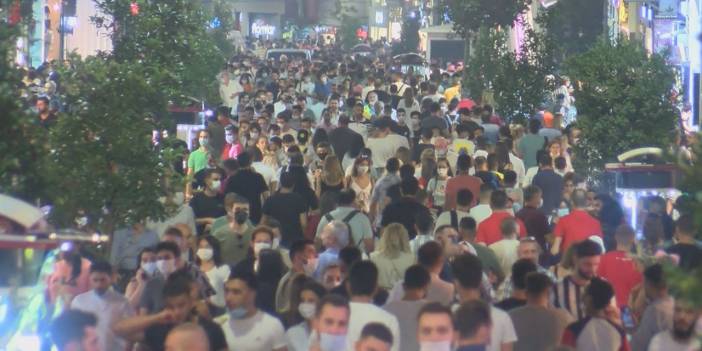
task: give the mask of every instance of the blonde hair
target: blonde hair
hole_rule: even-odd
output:
[[[324,182],[329,185],[336,185],[342,182],[344,178],[344,173],[341,167],[339,159],[334,155],[327,155],[323,162],[323,174]]]
[[[393,259],[397,257],[402,253],[406,253],[410,252],[409,239],[409,235],[405,227],[398,223],[391,223],[383,229],[379,245],[379,251],[389,258]]]

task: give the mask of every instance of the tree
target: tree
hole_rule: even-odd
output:
[[[358,28],[363,25],[363,21],[354,14],[358,13],[354,4],[347,1],[337,0],[335,4],[336,6],[336,11],[335,15],[340,22],[340,27],[337,33],[336,41],[341,44],[341,47],[348,50],[360,42],[357,33]]]
[[[402,24],[402,29],[400,45],[400,53],[415,53],[419,45],[419,34],[420,24],[419,19],[415,17],[413,18],[405,18]]]
[[[156,127],[152,118],[166,108],[166,97],[159,86],[152,84],[143,77],[152,73],[137,62],[119,62],[113,58],[90,57],[83,61],[74,56],[71,60],[73,68],[62,73],[66,101],[69,109],[51,130],[49,141],[51,151],[48,157],[45,177],[52,186],[48,189],[53,206],[52,219],[55,224],[63,226],[70,225],[79,213],[84,212],[94,227],[104,233],[111,234],[115,228],[141,221],[146,218],[161,218],[166,212],[158,198],[165,195],[164,181],[168,175],[165,160],[160,159],[158,153],[154,152],[150,143],[151,131]]]
[[[605,163],[613,161],[618,154],[637,147],[652,146],[667,148],[674,125],[676,113],[670,98],[671,88],[674,83],[674,73],[663,56],[656,54],[650,56],[635,42],[622,39],[615,44],[601,40],[591,50],[566,60],[565,71],[574,83],[575,89],[574,96],[578,114],[577,126],[583,131],[580,141],[576,146],[575,153],[578,157],[575,161],[575,167],[583,173],[595,176],[602,172]]]
[[[120,62],[137,62],[147,67],[144,73],[146,79],[165,90],[170,100],[177,104],[182,104],[190,100],[185,97],[203,98],[212,103],[219,102],[219,97],[216,76],[226,59],[216,44],[215,39],[208,31],[212,18],[208,16],[200,1],[182,0],[96,0],[96,4],[106,16],[94,18],[95,23],[112,31],[113,52],[112,56]],[[167,75],[152,77],[150,72],[166,69]],[[132,4],[138,5],[138,13],[133,12],[136,7]],[[163,79],[156,82],[155,78]]]
[[[557,50],[554,54],[557,63],[562,63],[567,57],[585,52],[596,44],[599,39],[606,33],[605,10],[607,0],[590,0],[586,1],[576,0],[561,0],[546,11],[544,15],[539,15],[543,20],[542,26],[547,29],[547,34],[554,42],[558,43]]]
[[[464,60],[468,69],[464,69],[464,87],[469,87],[471,79],[485,79],[481,78],[471,77],[471,73],[479,72],[479,68],[471,68],[470,66],[486,67],[500,52],[491,50],[500,50],[500,31],[511,27],[518,15],[526,11],[531,3],[531,0],[496,0],[492,1],[476,0],[453,0],[449,2],[448,12],[453,24],[454,29],[465,38],[465,47]],[[475,98],[479,98],[482,94],[482,90],[491,82],[478,82],[472,88],[483,88],[478,91],[470,89],[470,94]],[[471,37],[477,34],[476,45],[476,57],[470,58],[470,51]],[[485,53],[477,53],[482,49],[486,49]],[[489,36],[481,41],[482,36]]]

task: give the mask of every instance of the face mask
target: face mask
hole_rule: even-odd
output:
[[[277,124],[280,129],[284,129],[285,125],[284,123],[277,123]]]
[[[331,351],[344,350],[346,346],[346,334],[337,335],[325,333],[320,333],[320,347],[322,351]]]
[[[239,307],[228,311],[229,316],[231,319],[238,320],[242,319],[246,316],[247,312],[247,310],[243,307]]]
[[[199,144],[204,147],[208,146],[208,141],[210,141],[206,138],[199,138],[198,141],[199,139]]]
[[[175,271],[175,260],[171,259],[167,259],[169,260],[160,260],[156,261],[157,268],[160,273],[165,276],[169,275]]]
[[[276,237],[275,239],[274,237],[271,247],[272,249],[276,249],[279,248],[280,242],[280,238]]]
[[[316,271],[318,265],[318,261],[315,257],[314,259],[308,259],[303,268],[305,273],[305,275],[310,276]]]
[[[448,174],[448,169],[446,168],[439,168],[438,171],[438,175],[442,177],[446,177]]]
[[[105,289],[94,289],[95,294],[101,297],[106,293],[109,288],[109,287]]]
[[[225,134],[225,139],[228,144],[233,144],[235,140],[235,137],[233,135],[227,134],[226,136]]]
[[[449,340],[445,341],[436,341],[420,342],[420,351],[450,351],[451,349],[451,342],[452,341]]]
[[[254,253],[258,256],[261,250],[268,249],[272,248],[270,243],[260,242],[262,243],[254,243]]]
[[[219,180],[216,180],[212,181],[211,187],[213,191],[219,191],[221,188],[221,181]]]
[[[209,248],[201,248],[197,250],[197,255],[200,259],[204,261],[208,261],[212,259],[213,255],[213,249]]]
[[[147,275],[152,276],[155,272],[157,270],[157,266],[156,262],[146,262],[148,263],[143,263],[141,266],[142,269]]]
[[[298,307],[298,311],[303,318],[306,319],[310,319],[314,316],[316,309],[316,308],[315,304],[311,303],[301,302]]]
[[[244,224],[248,218],[248,213],[245,211],[236,211],[234,215],[234,220],[240,225]]]
[[[369,168],[369,166],[360,166],[359,165],[358,170],[361,174],[364,174],[368,172]]]

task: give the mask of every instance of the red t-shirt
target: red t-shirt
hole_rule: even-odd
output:
[[[598,275],[604,278],[610,282],[614,288],[618,307],[627,306],[631,290],[642,281],[642,273],[638,270],[634,261],[625,251],[612,251],[601,256],[601,261],[598,270]]]
[[[476,236],[476,242],[481,243],[485,243],[485,245],[490,245],[498,241],[502,240],[502,235],[500,227],[502,222],[506,218],[513,217],[510,213],[503,211],[492,212],[492,214],[478,225]],[[522,237],[526,236],[526,228],[522,220],[516,219],[519,226],[519,236]]]
[[[459,190],[464,189],[469,189],[473,195],[473,200],[470,207],[476,206],[480,196],[480,187],[482,183],[481,179],[477,177],[465,175],[461,175],[453,177],[447,181],[445,192],[445,199],[444,210],[453,210],[456,206],[456,197]]]
[[[600,222],[585,211],[581,210],[574,210],[573,212],[560,219],[554,229],[554,236],[562,238],[560,252],[564,253],[568,248],[572,244],[589,238],[590,236],[595,235],[602,237],[602,231]]]

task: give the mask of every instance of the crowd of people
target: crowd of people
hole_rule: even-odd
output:
[[[675,211],[675,221],[663,197],[647,198],[641,239],[627,223],[616,198],[588,189],[584,175],[575,173],[572,164],[580,135],[565,104],[568,88],[560,89],[551,106],[535,113],[526,126],[505,123],[489,103],[462,96],[459,73],[433,66],[427,75],[404,71],[382,56],[368,61],[334,50],[321,50],[313,61],[284,56],[270,61],[243,54],[234,58],[218,76],[223,103],[187,150],[167,131],[155,138],[155,153],[171,147],[183,152],[183,161],[173,164],[189,181],[168,200],[179,207],[170,219],[144,222],[115,232],[107,259],[88,262],[74,246],[62,251],[54,277],[54,300],[63,300],[69,308],[52,322],[51,335],[59,350],[215,350],[248,351],[354,350],[358,351],[507,350],[652,351],[699,350],[696,325],[700,311],[687,301],[673,297],[661,261],[671,260],[687,271],[700,267],[702,256],[691,214]],[[43,126],[57,118],[48,99],[36,101]]]

